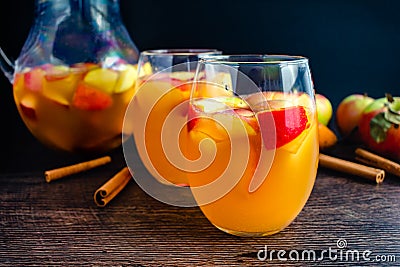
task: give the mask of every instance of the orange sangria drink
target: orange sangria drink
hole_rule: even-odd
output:
[[[203,159],[209,163],[207,167],[189,172],[188,179],[193,194],[202,211],[209,221],[218,228],[228,233],[241,236],[261,236],[273,234],[282,230],[292,222],[303,208],[312,190],[316,176],[318,161],[318,147],[317,124],[313,91],[310,78],[307,59],[301,57],[281,56],[214,56],[199,62],[199,67],[206,75],[208,71],[216,72],[227,68],[231,72],[237,72],[235,84],[230,96],[215,92],[214,96],[203,96],[204,89],[194,86],[190,104],[188,120],[188,144],[187,157],[192,161]],[[213,84],[213,90],[227,92],[223,85],[217,90]]]
[[[186,165],[183,155],[186,149],[187,139],[187,113],[188,103],[197,62],[200,57],[213,54],[219,54],[218,50],[200,49],[170,49],[168,50],[152,50],[142,52],[139,59],[139,69],[146,69],[138,78],[138,88],[132,104],[135,116],[132,128],[138,153],[147,170],[161,183],[169,185],[187,186]],[[152,73],[150,76],[145,73]]]
[[[100,64],[88,63],[81,63],[70,65],[58,65],[46,64],[31,68],[26,68],[15,74],[13,88],[14,98],[19,112],[23,120],[31,132],[43,143],[60,150],[78,153],[93,153],[104,152],[119,146],[122,141],[122,124],[126,109],[135,92],[135,86],[137,75],[137,66],[126,63],[121,60],[111,67],[105,67]]]

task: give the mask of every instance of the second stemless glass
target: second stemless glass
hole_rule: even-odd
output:
[[[188,175],[189,184],[196,201],[209,221],[218,228],[231,234],[242,236],[261,236],[277,233],[290,224],[301,211],[311,193],[316,176],[318,161],[318,142],[316,112],[313,86],[307,58],[292,56],[235,55],[237,56],[213,56],[199,61],[197,75],[203,82],[195,82],[191,96],[188,117],[188,129],[189,133],[187,154],[190,159],[210,163],[205,167],[196,170],[192,168]],[[216,86],[215,75],[226,77],[225,82]]]
[[[221,54],[219,50],[211,49],[165,49],[163,50],[152,50],[144,51],[140,54],[138,72],[137,92],[132,103],[134,107],[135,121],[133,125],[133,131],[137,149],[140,157],[147,170],[160,182],[166,184],[183,186],[187,185],[185,167],[179,161],[180,156],[186,149],[186,142],[187,130],[185,125],[187,120],[187,107],[192,83],[199,58],[209,55]]]

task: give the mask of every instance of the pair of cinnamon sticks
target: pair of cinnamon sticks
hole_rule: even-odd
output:
[[[99,188],[95,191],[94,196],[94,201],[97,206],[102,207],[106,206],[110,202],[128,183],[131,179],[132,175],[128,167],[125,167],[121,170]],[[106,156],[100,158],[64,167],[51,170],[45,172],[45,178],[48,183],[52,181],[57,180],[70,175],[86,171],[105,164],[111,162],[111,157]]]
[[[368,180],[373,181],[379,184],[383,182],[385,177],[385,172],[387,172],[399,177],[400,177],[400,164],[365,150],[361,148],[357,148],[355,151],[356,156],[355,159],[364,164],[361,164],[341,159],[322,154],[320,154],[319,158],[319,162],[320,166],[339,171],[364,178]]]
[[[394,175],[400,177],[400,164],[372,153],[358,147],[355,152],[357,156],[355,159],[367,165],[361,164],[337,158],[320,153],[319,156],[319,162],[320,166],[342,172],[361,177],[379,184],[383,182],[385,177],[385,171]],[[102,207],[106,206],[128,183],[132,177],[131,171],[126,167],[121,170],[94,192],[94,200],[97,206]],[[45,178],[48,183],[52,181],[57,180],[70,175],[89,170],[108,163],[112,160],[108,155],[100,158],[64,167],[51,170],[45,172]]]

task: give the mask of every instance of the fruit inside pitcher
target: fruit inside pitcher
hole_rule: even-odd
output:
[[[14,98],[19,112],[24,122],[35,137],[45,144],[53,148],[76,153],[89,152],[104,152],[119,146],[123,140],[122,125],[125,111],[135,92],[135,86],[137,74],[137,66],[122,62],[106,67],[102,64],[88,63],[80,63],[69,66],[46,64],[31,68],[26,68],[16,74],[14,78]]]

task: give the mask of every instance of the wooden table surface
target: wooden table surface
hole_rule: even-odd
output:
[[[43,172],[46,168],[60,167],[67,163],[64,159],[52,157],[41,161],[42,165],[29,170],[21,168],[11,172],[6,171],[0,174],[0,266],[47,266],[51,265],[68,266],[80,265],[93,266],[262,266],[270,265],[327,266],[339,265],[350,266],[400,266],[400,179],[388,175],[381,186],[352,176],[320,168],[312,194],[304,209],[292,224],[281,232],[272,236],[259,238],[245,238],[228,235],[213,227],[202,214],[198,207],[182,208],[161,203],[148,195],[132,180],[124,190],[104,208],[97,207],[92,199],[94,191],[124,166],[125,162],[121,151],[117,150],[111,154],[113,160],[110,164],[51,183],[45,183]],[[280,254],[286,261],[279,259],[277,250],[284,250],[286,254]],[[266,247],[269,258],[261,261]],[[300,260],[290,260],[289,252],[293,259],[298,254]],[[318,259],[312,258],[314,251]]]

